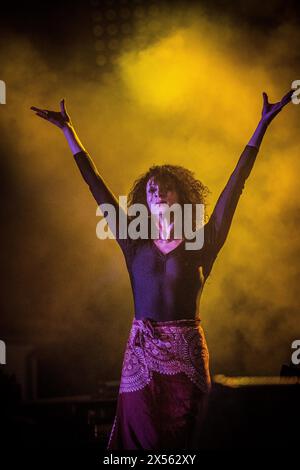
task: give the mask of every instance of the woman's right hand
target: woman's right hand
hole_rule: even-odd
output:
[[[60,112],[52,111],[38,108],[33,106],[30,109],[34,110],[36,115],[52,123],[61,129],[66,129],[64,128],[72,127],[72,123],[70,117],[67,112],[64,99],[63,98],[60,102]]]

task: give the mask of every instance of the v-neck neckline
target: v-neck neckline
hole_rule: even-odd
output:
[[[154,240],[152,240],[152,244],[161,256],[166,257],[171,254],[173,253],[182,246],[185,241],[184,238],[176,247],[169,251],[170,252],[165,253],[159,249],[157,245],[155,244]]]

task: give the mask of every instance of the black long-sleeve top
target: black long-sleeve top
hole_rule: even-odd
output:
[[[144,240],[123,239],[119,237],[118,230],[114,234],[118,243],[124,254],[133,292],[135,310],[134,314],[137,319],[148,318],[158,321],[199,318],[199,311],[200,299],[204,284],[210,273],[214,262],[227,237],[238,201],[243,191],[245,182],[251,171],[258,152],[258,148],[247,145],[243,151],[233,172],[219,197],[209,220],[204,226],[204,243],[201,249],[195,250],[186,250],[184,242],[180,243],[177,247],[167,254],[162,253],[151,238]],[[118,201],[98,172],[89,154],[83,151],[74,155],[75,160],[85,181],[98,204],[110,203],[115,207],[117,216],[117,228],[118,226],[118,211],[123,209],[119,208]]]

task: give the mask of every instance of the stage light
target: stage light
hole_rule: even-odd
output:
[[[128,34],[130,33],[132,29],[130,24],[128,23],[123,23],[121,26],[121,32],[124,34]]]
[[[107,45],[110,50],[116,50],[119,46],[120,43],[119,42],[117,39],[111,39],[108,43]]]
[[[136,27],[136,30],[141,33],[142,33],[146,32],[147,28],[147,27],[146,23],[142,20],[140,20],[135,23]]]
[[[102,40],[99,40],[95,41],[95,47],[96,51],[103,51],[106,47],[105,42]]]
[[[106,18],[109,20],[113,20],[115,19],[117,15],[115,10],[109,9],[111,10],[107,10],[105,14]]]
[[[94,35],[97,37],[98,37],[102,36],[104,32],[104,28],[100,25],[96,25],[93,30]]]
[[[115,24],[113,23],[107,26],[107,33],[112,36],[117,34],[118,30],[118,26]]]
[[[127,8],[121,8],[119,12],[119,16],[124,19],[128,19],[131,15],[131,13],[129,9]]]
[[[123,50],[127,51],[133,49],[135,45],[139,49],[146,46],[150,38],[154,36],[161,30],[162,26],[160,21],[158,21],[157,15],[159,15],[161,3],[159,4],[152,1],[149,7],[140,0],[130,2],[126,0],[110,1],[104,1],[100,2],[93,0],[91,5],[94,7],[92,13],[92,19],[93,23],[99,22],[93,26],[93,33],[96,38],[104,38],[103,42],[95,41],[95,47],[96,51],[105,53],[106,57],[105,64],[110,68],[116,61],[116,54]],[[97,64],[104,68],[104,60],[102,56],[97,58]],[[109,59],[112,54],[114,59]]]
[[[98,54],[96,58],[96,62],[98,66],[103,66],[107,63],[107,59],[105,55],[101,54]]]
[[[92,16],[94,22],[100,22],[103,18],[103,16],[100,10],[95,10]]]
[[[139,7],[135,9],[133,13],[136,18],[144,18],[145,14],[145,12],[143,8],[141,7]]]
[[[110,63],[114,65],[115,64],[118,62],[119,56],[117,55],[110,55],[109,59]]]
[[[160,11],[158,6],[154,4],[153,4],[149,6],[148,10],[148,14],[154,16],[160,15],[159,14]]]

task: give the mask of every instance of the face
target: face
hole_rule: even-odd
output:
[[[160,209],[163,214],[163,204],[170,206],[175,203],[179,203],[179,197],[174,183],[171,178],[166,178],[166,180],[162,183],[155,182],[153,178],[150,178],[147,183],[146,187],[146,191],[147,203],[150,211],[154,214]]]

